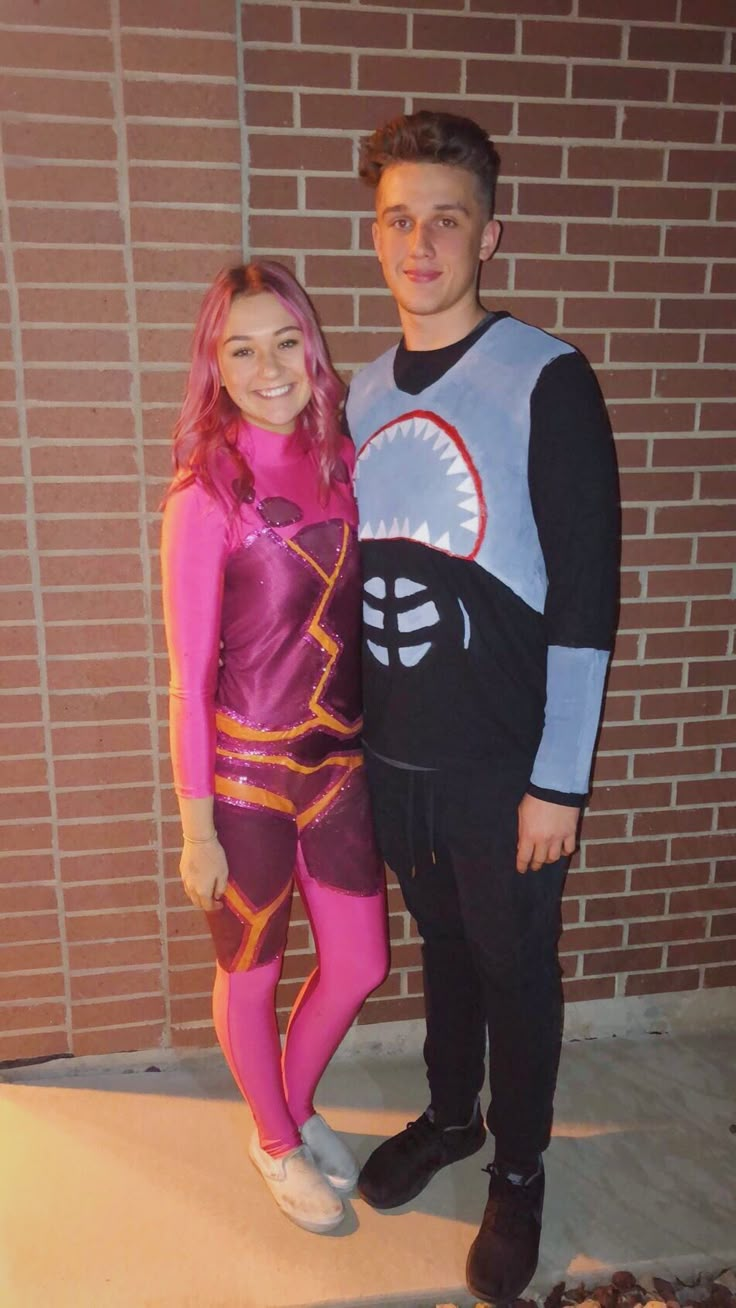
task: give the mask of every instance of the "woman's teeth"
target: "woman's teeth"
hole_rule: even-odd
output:
[[[287,394],[290,389],[290,385],[285,385],[267,390],[262,390],[259,392],[262,397],[267,398],[277,398]]]

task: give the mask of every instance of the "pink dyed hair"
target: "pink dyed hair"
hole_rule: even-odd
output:
[[[273,294],[294,317],[304,335],[306,369],[312,396],[297,420],[296,437],[313,453],[320,482],[326,491],[336,466],[342,437],[337,410],[344,390],[333,369],[317,316],[307,294],[286,267],[275,261],[263,259],[221,270],[204,298],[195,327],[190,370],[183,405],[173,432],[173,460],[177,474],[166,495],[196,480],[233,510],[252,491],[253,474],[236,443],[241,414],[220,382],[217,351],[233,299],[241,295],[251,296],[266,292]],[[236,470],[235,480],[225,474],[227,466]],[[223,454],[230,455],[223,468]]]

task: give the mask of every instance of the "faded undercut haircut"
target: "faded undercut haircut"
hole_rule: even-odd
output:
[[[471,119],[449,113],[423,110],[413,114],[396,117],[378,128],[361,143],[359,175],[372,188],[377,188],[384,170],[396,163],[425,163],[444,164],[466,169],[476,177],[482,198],[487,203],[489,216],[493,216],[499,157],[492,142],[480,126]]]

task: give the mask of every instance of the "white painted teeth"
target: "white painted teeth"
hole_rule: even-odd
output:
[[[362,540],[373,539],[374,535],[372,527],[370,523],[364,523],[361,527],[359,533],[359,539]]]
[[[479,517],[476,516],[460,524],[462,527],[471,532],[476,533],[479,528]]]
[[[425,520],[412,534],[412,539],[425,544],[431,544],[431,540],[428,523]]]
[[[435,542],[435,547],[441,549],[450,550],[451,546],[450,537],[448,532],[444,532]]]
[[[447,476],[451,476],[458,475],[467,471],[467,466],[464,460],[460,454],[457,454],[453,462],[447,470]]]

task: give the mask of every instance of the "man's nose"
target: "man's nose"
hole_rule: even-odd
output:
[[[413,230],[412,237],[412,252],[415,257],[427,257],[433,255],[433,245],[429,228],[418,222]]]

